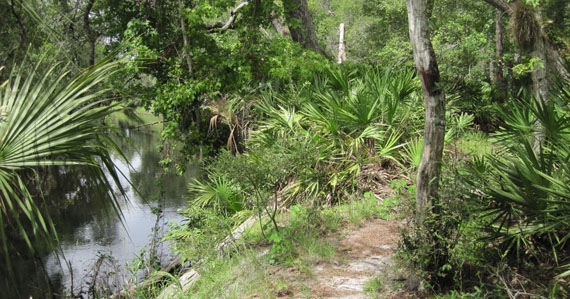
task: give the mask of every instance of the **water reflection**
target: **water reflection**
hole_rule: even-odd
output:
[[[45,298],[51,289],[62,292],[62,288],[74,288],[75,294],[86,293],[89,287],[85,282],[91,282],[95,276],[103,277],[104,273],[114,273],[113,278],[117,281],[108,281],[109,285],[118,284],[133,278],[118,270],[117,266],[123,266],[141,254],[144,248],[148,249],[157,223],[159,230],[164,229],[169,221],[178,221],[182,219],[176,211],[185,205],[184,195],[186,184],[195,173],[197,168],[189,167],[185,176],[163,175],[162,170],[158,163],[161,158],[157,150],[158,138],[156,133],[141,131],[130,131],[125,128],[124,133],[127,139],[116,140],[130,164],[128,164],[114,155],[113,159],[119,170],[127,176],[121,179],[121,185],[126,188],[128,200],[120,200],[119,204],[123,212],[124,226],[112,211],[110,200],[101,199],[105,194],[97,191],[98,186],[88,179],[87,174],[80,169],[61,171],[53,183],[57,188],[49,193],[48,202],[59,202],[60,206],[56,209],[54,218],[56,227],[60,235],[61,252],[67,263],[61,264],[56,251],[43,256],[44,267],[32,261],[22,261],[18,265],[18,279],[25,287],[20,289],[19,298]],[[15,297],[15,293],[6,290],[0,293],[0,297],[5,298]],[[159,251],[165,252],[162,257],[168,260],[164,246]],[[139,191],[129,187],[128,179]],[[160,209],[162,217],[158,218],[155,212]],[[50,281],[41,278],[46,272]]]

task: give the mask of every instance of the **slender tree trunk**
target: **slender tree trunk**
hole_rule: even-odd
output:
[[[496,17],[495,22],[496,28],[496,58],[497,62],[496,71],[496,80],[497,88],[499,95],[498,103],[504,103],[507,97],[507,93],[503,70],[504,63],[503,58],[503,29],[502,18],[504,13],[498,9],[496,9]]]
[[[26,28],[23,23],[22,18],[15,8],[15,4],[14,1],[8,1],[12,14],[16,20],[20,29],[20,38],[21,36],[20,43],[21,48],[25,48],[26,43],[27,39],[27,32]],[[21,1],[20,3],[19,2],[20,6],[22,5]]]
[[[312,16],[309,9],[307,0],[284,0],[284,4],[285,15],[288,25],[292,40],[299,43],[306,49],[311,49],[320,54],[324,54],[324,52],[319,45],[315,30],[314,28]]]
[[[344,40],[344,31],[345,33],[344,27],[344,23],[341,23],[339,26],[339,51],[338,56],[337,63],[340,64],[347,59],[346,56],[346,52]]]
[[[445,132],[445,100],[444,91],[440,85],[440,75],[433,48],[431,43],[428,22],[428,0],[406,0],[408,13],[409,31],[416,68],[421,80],[426,108],[426,114],[424,134],[424,144],[421,161],[418,170],[416,192],[416,219],[417,225],[422,225],[427,213],[434,208],[434,204],[439,198],[438,190],[439,184]]]
[[[183,48],[183,53],[185,57],[188,71],[191,76],[193,72],[193,67],[192,60],[188,51],[189,47],[189,42],[186,30],[186,26],[183,14],[184,7],[182,1],[183,0],[178,0],[179,12],[180,26],[183,38],[184,47]]]
[[[97,34],[91,29],[90,22],[90,14],[94,4],[94,0],[88,0],[83,16],[84,23],[84,27],[89,45],[89,66],[93,66],[95,63],[95,57]]]
[[[542,27],[542,16],[541,12],[539,8],[537,8],[534,15],[536,24],[538,25],[536,29],[538,30],[532,49],[532,53],[531,54],[533,58],[537,58],[544,63],[541,65],[534,66],[532,73],[533,88],[536,98],[540,101],[548,101],[549,96],[550,86],[549,81],[547,77],[547,70],[550,68],[547,62],[546,49],[546,44],[544,38],[545,33]]]

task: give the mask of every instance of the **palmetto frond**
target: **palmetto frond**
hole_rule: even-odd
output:
[[[405,156],[405,158],[408,160],[412,167],[416,169],[418,168],[421,161],[421,157],[423,149],[424,141],[422,137],[416,137],[412,139],[404,146]]]
[[[25,79],[16,68],[15,73],[0,91],[0,107],[2,116],[0,120],[0,236],[4,253],[8,252],[8,242],[5,229],[8,225],[20,230],[20,235],[32,251],[32,238],[54,239],[56,233],[49,216],[41,211],[29,191],[28,186],[21,176],[22,171],[35,169],[40,167],[76,165],[89,166],[98,177],[98,181],[110,189],[109,183],[103,171],[105,166],[112,179],[119,181],[109,154],[110,148],[116,147],[100,134],[100,122],[109,114],[119,109],[118,105],[109,103],[101,97],[105,91],[95,88],[118,69],[118,63],[104,62],[68,79],[69,73],[58,71],[58,64],[45,72],[35,69]],[[23,221],[31,225],[31,230],[25,228]],[[118,205],[114,201],[114,208],[119,212]]]
[[[213,177],[210,182],[202,182],[196,179],[189,184],[188,190],[193,196],[192,200],[193,204],[203,207],[211,207],[216,211],[220,213],[234,213],[243,210],[243,196],[236,184],[222,176],[218,177]]]
[[[298,130],[303,130],[302,124],[304,117],[296,112],[294,108],[285,108],[280,106],[276,108],[269,106],[261,106],[258,108],[262,109],[267,116],[266,120],[262,121],[259,130],[252,132],[252,136],[250,143],[255,144],[253,143],[268,145],[273,144],[276,140],[286,138],[286,136]]]

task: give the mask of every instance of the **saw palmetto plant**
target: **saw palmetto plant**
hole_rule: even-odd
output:
[[[504,125],[495,136],[499,142],[502,150],[500,155],[490,155],[483,160],[477,159],[474,173],[482,174],[475,186],[483,190],[481,203],[488,220],[486,228],[490,238],[494,239],[502,250],[501,255],[519,261],[526,256],[531,256],[543,265],[559,266],[568,263],[570,250],[568,240],[570,236],[569,222],[570,208],[570,167],[568,161],[570,154],[570,115],[567,109],[568,97],[561,95],[547,102],[535,101],[513,105],[510,110],[502,113]]]

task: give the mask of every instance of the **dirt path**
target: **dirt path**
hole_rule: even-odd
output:
[[[377,277],[385,284],[389,284],[394,280],[395,274],[392,268],[392,254],[397,245],[399,237],[398,222],[377,219],[364,223],[359,227],[350,227],[343,231],[342,236],[337,236],[331,242],[338,250],[331,262],[318,264],[313,267],[311,275],[304,275],[290,268],[278,274],[290,283],[288,288],[278,293],[281,298],[368,298],[364,291],[366,282]],[[391,297],[389,288],[385,287],[387,298]],[[392,298],[401,298],[397,296]]]

